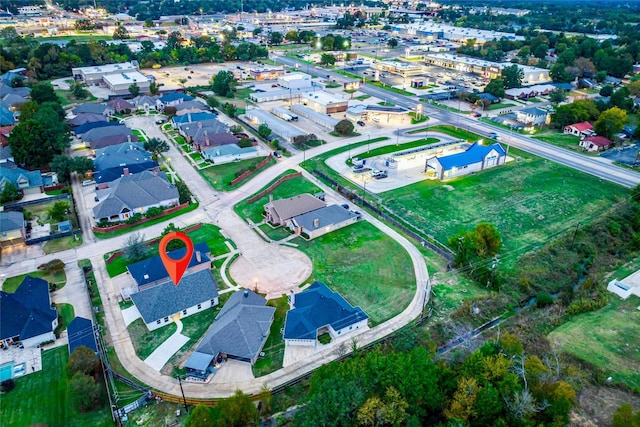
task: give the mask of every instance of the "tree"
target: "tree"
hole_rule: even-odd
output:
[[[69,129],[65,122],[61,121],[53,109],[41,107],[33,118],[29,118],[21,122],[13,128],[9,138],[9,144],[16,162],[23,167],[30,169],[35,169],[46,166],[50,163],[57,154],[61,154],[69,145]]]
[[[268,43],[272,45],[279,45],[281,44],[283,39],[283,35],[279,32],[271,32],[269,36]]]
[[[72,393],[80,409],[84,411],[90,408],[100,396],[101,392],[101,388],[99,384],[97,384],[93,378],[78,371],[71,379],[69,385]]]
[[[570,124],[594,120],[599,117],[600,113],[593,100],[590,99],[576,100],[572,103],[559,106],[556,108],[556,112],[552,116],[552,123],[557,127],[561,128]]]
[[[517,64],[513,64],[513,65],[503,68],[501,75],[507,89],[510,88],[516,88],[522,86],[522,82],[524,78],[524,72]]]
[[[398,41],[396,38],[392,38],[387,41],[389,47],[393,48],[397,47],[399,42]]]
[[[469,419],[475,415],[474,404],[477,397],[478,389],[477,381],[474,377],[466,378],[462,377],[459,381],[458,387],[453,396],[453,399],[448,409],[445,410],[445,415],[451,420],[456,420],[460,421],[464,424],[468,423]]]
[[[128,90],[132,97],[136,97],[139,96],[140,92],[140,88],[135,82],[129,86],[128,89]]]
[[[51,169],[57,173],[59,181],[65,183],[69,183],[71,174],[73,172],[83,174],[93,169],[93,159],[86,157],[72,157],[62,154],[54,156],[51,165]]]
[[[153,157],[157,159],[158,155],[162,152],[166,152],[170,150],[169,144],[165,141],[158,138],[151,138],[144,142],[143,146],[144,150],[152,153]]]
[[[321,53],[321,59],[320,63],[323,65],[329,66],[333,66],[335,64],[336,60],[334,55],[325,53]]]
[[[504,98],[505,94],[505,85],[504,80],[499,78],[491,79],[484,89],[484,92],[491,94],[499,98]]]
[[[84,346],[81,346],[76,348],[70,356],[67,365],[67,371],[69,376],[71,377],[78,373],[89,375],[94,374],[99,368],[99,360],[94,351]]]
[[[47,211],[48,216],[50,217],[52,222],[60,222],[68,218],[68,215],[70,211],[70,206],[68,202],[59,200],[54,203]]]
[[[220,106],[220,102],[213,96],[209,96],[206,98],[206,102],[209,107],[213,108],[217,108]]]
[[[0,203],[6,203],[16,201],[20,199],[21,195],[16,186],[11,182],[7,182],[0,193]]]
[[[74,80],[70,85],[70,90],[75,99],[78,100],[84,99],[88,97],[89,93],[87,89],[86,90],[86,86],[82,81]]]
[[[530,56],[531,52],[530,46],[526,45],[527,46],[524,46],[518,51],[517,56],[521,58],[523,60],[525,60]],[[526,61],[525,64],[526,66]]]
[[[549,99],[551,103],[555,106],[556,106],[567,99],[567,95],[566,94],[563,90],[559,89],[554,91],[549,95]]]
[[[154,81],[150,83],[149,89],[149,93],[152,95],[157,95],[159,92],[159,84]]]
[[[631,96],[635,97],[640,96],[640,80],[635,80],[630,83],[627,87]]]
[[[258,135],[264,139],[268,139],[272,132],[272,131],[268,125],[264,123],[261,123],[258,128]]]
[[[130,263],[136,262],[142,260],[146,258],[148,252],[148,248],[144,242],[144,236],[139,233],[132,233],[126,240],[124,246],[123,251],[126,258]]]
[[[15,383],[12,379],[8,379],[3,381],[0,383],[0,390],[4,395],[4,393],[8,393],[15,388]]]
[[[262,31],[262,28],[258,27],[257,27],[255,28],[254,28],[252,32],[254,36],[255,36],[259,35]]]
[[[168,251],[172,251],[186,246],[185,243],[180,240],[176,239],[171,239],[173,240],[169,241],[166,247]],[[180,230],[174,223],[170,223],[161,233],[161,238],[173,232],[179,232]]]
[[[181,180],[176,183],[175,184],[179,194],[179,203],[182,204],[191,202],[191,199],[192,195],[188,187],[184,181]]]
[[[606,85],[602,87],[599,92],[599,95],[604,97],[608,97],[612,95],[614,90],[612,85]]]
[[[376,396],[369,398],[360,408],[357,414],[357,418],[359,425],[366,426],[398,426],[402,424],[407,416],[406,411],[409,405],[394,387],[388,387],[385,393],[385,399],[383,400]]]
[[[343,119],[335,125],[334,130],[337,133],[342,136],[348,136],[352,135],[354,128],[354,127],[353,123],[349,120]]]
[[[148,18],[144,20],[144,24],[143,24],[145,28],[152,28],[154,25],[153,19],[152,18]]]
[[[597,134],[610,139],[616,134],[620,132],[627,120],[627,115],[625,111],[617,107],[612,107],[602,113],[594,125],[594,130]]]
[[[214,419],[209,408],[201,404],[199,404],[192,410],[187,419],[185,425],[187,427],[210,427],[214,426]]]
[[[113,39],[118,40],[125,40],[130,38],[130,35],[128,31],[124,26],[120,25],[119,24],[114,31],[113,35]]]
[[[258,420],[258,412],[256,407],[253,403],[251,397],[245,394],[241,390],[237,390],[231,398],[224,399],[219,403],[218,407],[220,411],[218,422],[218,427],[240,427],[256,425]]]
[[[629,403],[624,403],[618,407],[613,415],[612,423],[612,427],[640,427],[640,411],[636,411],[635,415],[632,407]]]
[[[52,102],[59,103],[59,100],[51,84],[47,82],[40,82],[33,85],[30,92],[31,100],[37,104],[41,104],[47,102]]]
[[[496,255],[501,246],[501,236],[496,226],[487,222],[481,222],[475,227],[474,236],[476,243],[477,252],[480,257],[490,257]]]
[[[299,35],[297,31],[295,30],[291,30],[287,32],[285,36],[285,39],[290,42],[298,42],[299,38]]]
[[[235,90],[236,80],[234,77],[232,72],[228,71],[219,71],[213,79],[212,84],[212,88],[213,92],[220,96],[223,96],[231,98],[233,97],[233,93]]]

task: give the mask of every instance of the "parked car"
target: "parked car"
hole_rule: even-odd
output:
[[[281,158],[282,156],[282,154],[278,151],[274,151],[273,154],[273,156],[277,158]]]
[[[362,127],[364,127],[366,125],[364,121],[360,120],[356,122],[358,123],[357,124]]]

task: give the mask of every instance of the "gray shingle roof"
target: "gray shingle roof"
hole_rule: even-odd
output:
[[[102,138],[109,136],[118,135],[133,135],[133,131],[124,125],[120,126],[112,126],[96,128],[90,130],[82,135],[82,139],[86,142],[90,142]]]
[[[247,360],[254,360],[262,348],[269,333],[274,314],[276,308],[266,306],[266,299],[249,290],[236,292],[231,296],[205,335],[196,351],[200,353],[210,354],[214,357],[223,352],[231,357]]]
[[[317,198],[307,193],[305,193],[290,198],[284,199],[274,200],[266,205],[275,215],[283,221],[326,206],[324,202]]]
[[[94,170],[98,171],[104,169],[119,166],[125,166],[131,164],[145,163],[153,160],[151,154],[143,149],[143,145],[138,143],[131,143],[127,142],[98,149],[95,151]]]
[[[135,293],[131,295],[131,297],[146,324],[151,323],[168,316],[171,316],[183,310],[201,303],[207,303],[218,296],[217,286],[210,270],[202,270],[183,277],[177,286],[170,282],[160,285]]]
[[[222,133],[228,132],[228,127],[216,119],[207,120],[198,122],[192,122],[180,125],[179,125],[181,132],[185,135],[189,137],[195,137],[196,135],[204,133],[206,130],[209,134]]]
[[[5,232],[22,229],[25,225],[24,224],[24,216],[22,212],[6,211],[4,212],[0,212],[0,233]]]
[[[87,103],[79,105],[72,110],[73,114],[88,113],[101,114],[105,114],[106,111],[111,108],[104,104]]]
[[[162,203],[170,203],[170,201],[177,201],[179,196],[177,188],[162,177],[148,171],[144,171],[133,175],[127,175],[123,176],[114,182],[107,197],[94,207],[93,211],[95,219],[105,218],[117,215],[127,210],[134,212],[137,208],[144,208]]]
[[[300,226],[309,231],[312,231],[326,226],[340,223],[349,219],[357,217],[357,215],[349,210],[337,205],[331,205],[329,206],[323,207],[301,215],[294,217],[295,222]]]

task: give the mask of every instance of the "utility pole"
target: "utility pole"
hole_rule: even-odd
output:
[[[188,413],[188,408],[182,385],[181,380],[181,376],[179,375],[177,375],[177,379],[178,379],[181,392],[183,400],[185,411],[186,412]]]

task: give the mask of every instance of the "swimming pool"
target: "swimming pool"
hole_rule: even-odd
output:
[[[12,379],[13,378],[13,374],[14,362],[12,361],[13,362],[8,362],[2,365],[0,365],[0,382],[8,379]]]

